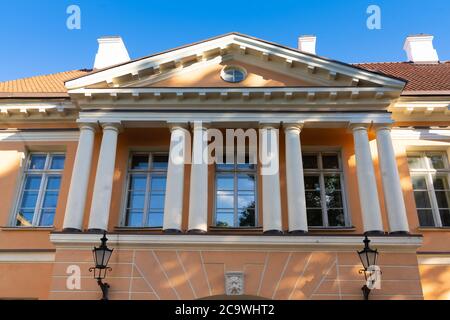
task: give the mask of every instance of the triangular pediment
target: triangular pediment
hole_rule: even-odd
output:
[[[335,61],[236,33],[232,33],[158,54],[142,58],[119,65],[96,71],[82,77],[66,82],[67,90],[78,90],[82,88],[143,88],[166,87],[278,87],[387,87],[401,90],[405,84],[402,80],[361,69],[347,64]],[[247,75],[245,80],[237,84],[224,82],[220,76],[220,71],[226,66],[231,64],[240,66],[246,69]]]

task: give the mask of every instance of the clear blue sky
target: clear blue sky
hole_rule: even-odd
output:
[[[132,58],[150,54],[232,31],[236,31],[285,45],[295,47],[298,34],[314,34],[318,37],[317,50],[320,55],[347,62],[386,61],[405,61],[405,55],[402,49],[404,39],[408,34],[429,33],[435,35],[435,46],[441,60],[450,60],[450,0],[363,0],[255,1],[235,0],[221,1],[127,0],[0,0],[0,81],[36,75],[82,68],[91,68],[97,48],[96,37],[107,35],[122,35]],[[66,26],[66,9],[71,3],[81,7],[81,30],[68,30]],[[369,30],[366,26],[366,9],[371,3],[381,7],[381,30]]]

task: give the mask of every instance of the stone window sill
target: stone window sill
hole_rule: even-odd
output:
[[[0,229],[2,231],[41,231],[50,232],[55,230],[55,228],[53,227],[21,227],[5,226],[1,226]]]
[[[416,230],[423,232],[450,232],[450,227],[420,227]]]

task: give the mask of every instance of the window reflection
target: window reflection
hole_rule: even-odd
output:
[[[168,156],[165,154],[140,153],[131,155],[130,166],[128,174],[128,184],[127,203],[125,225],[129,227],[162,227],[163,223],[164,207],[166,187],[166,179],[168,163]]]

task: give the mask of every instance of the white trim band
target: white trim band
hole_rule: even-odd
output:
[[[224,247],[254,247],[258,248],[267,247],[296,247],[300,248],[311,247],[326,247],[330,248],[345,247],[349,249],[360,248],[363,246],[363,236],[264,236],[200,235],[149,235],[137,234],[133,235],[129,234],[108,234],[108,244],[115,245],[168,247],[173,246],[212,246],[215,248]],[[378,248],[390,248],[415,250],[422,245],[422,237],[418,236],[392,237],[382,237],[371,237],[371,246]],[[72,246],[83,245],[89,247],[100,242],[101,234],[54,233],[50,235],[50,239],[56,246]]]
[[[57,141],[78,141],[79,137],[79,131],[31,131],[26,132],[17,130],[0,130],[0,142],[20,142],[24,141],[28,142]]]

